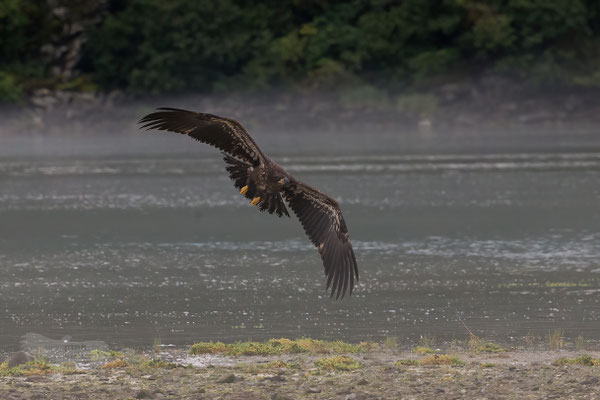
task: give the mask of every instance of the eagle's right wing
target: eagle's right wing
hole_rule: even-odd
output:
[[[254,166],[264,162],[265,157],[247,131],[235,120],[210,114],[193,112],[174,108],[164,108],[147,115],[140,120],[141,128],[164,130],[186,134],[199,141],[216,147],[225,153],[242,160]]]

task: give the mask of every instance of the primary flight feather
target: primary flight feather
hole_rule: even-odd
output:
[[[289,216],[285,201],[300,221],[306,233],[321,255],[327,280],[326,290],[331,289],[331,296],[343,297],[348,290],[351,295],[358,273],[357,263],[350,241],[347,227],[338,204],[335,200],[316,189],[297,180],[269,158],[265,156],[246,130],[235,120],[210,114],[193,112],[174,108],[160,108],[156,112],[149,114],[140,120],[141,128],[164,130],[188,135],[201,142],[214,146],[222,151],[230,177],[240,192],[262,211]]]

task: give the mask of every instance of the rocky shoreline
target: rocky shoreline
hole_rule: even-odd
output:
[[[322,93],[297,89],[250,93],[193,94],[157,97],[135,97],[120,91],[109,92],[38,89],[22,104],[3,107],[4,122],[0,128],[0,137],[25,134],[50,135],[88,135],[92,132],[103,131],[118,135],[134,126],[135,118],[160,105],[168,105],[225,115],[238,119],[254,130],[279,131],[308,131],[339,132],[360,130],[381,132],[412,131],[426,135],[445,134],[448,130],[460,132],[495,130],[514,131],[533,130],[555,130],[568,131],[586,129],[594,130],[600,122],[600,97],[596,91],[573,91],[562,93],[535,91],[520,88],[518,83],[493,76],[473,81],[451,83],[423,92],[389,94],[370,91],[360,87]]]
[[[0,398],[9,400],[24,399],[271,399],[342,399],[458,399],[465,398],[498,399],[528,398],[535,399],[591,399],[600,397],[598,351],[532,350],[517,349],[509,351],[501,349],[491,352],[470,350],[450,351],[443,353],[422,347],[407,351],[398,351],[382,345],[367,350],[343,355],[302,353],[261,356],[231,356],[207,353],[194,355],[184,348],[142,353],[128,351],[107,353],[106,357],[84,365],[71,363],[54,366],[38,362],[19,372],[0,369]]]

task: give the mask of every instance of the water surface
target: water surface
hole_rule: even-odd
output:
[[[0,161],[0,350],[18,349],[20,337],[30,331],[58,339],[67,334],[75,340],[102,340],[113,346],[150,346],[156,336],[164,343],[186,345],[199,340],[236,340],[307,336],[356,341],[393,337],[414,342],[424,333],[446,340],[467,336],[461,320],[473,331],[500,342],[516,341],[529,333],[542,336],[551,329],[564,329],[566,337],[600,338],[600,152],[492,152],[404,154],[391,148],[370,149],[357,145],[343,153],[325,154],[295,147],[291,153],[276,146],[270,154],[297,177],[338,199],[349,227],[360,270],[360,281],[352,297],[337,302],[327,297],[321,261],[296,220],[260,213],[239,195],[227,177],[219,153],[179,137],[174,147],[103,147],[96,153],[91,142],[86,151],[22,152],[16,155],[4,146]]]

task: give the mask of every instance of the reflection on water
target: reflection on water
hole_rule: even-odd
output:
[[[344,211],[358,259],[361,279],[353,296],[340,302],[328,299],[320,260],[297,221],[259,213],[235,191],[216,152],[195,157],[133,155],[125,157],[40,157],[0,159],[0,288],[3,311],[0,315],[0,349],[16,349],[21,335],[32,331],[58,338],[69,334],[73,341],[102,340],[112,346],[150,346],[157,336],[164,343],[187,344],[197,340],[227,340],[310,336],[351,340],[381,339],[389,335],[414,341],[424,332],[444,339],[466,336],[460,318],[474,331],[501,342],[561,327],[567,336],[600,339],[600,153],[457,155],[418,155],[354,154],[332,157],[310,156],[274,157],[299,178],[335,196]]]

